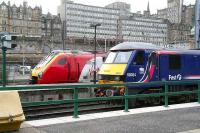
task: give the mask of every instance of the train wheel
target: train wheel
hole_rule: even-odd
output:
[[[153,105],[160,105],[162,102],[161,97],[154,97],[153,100]]]

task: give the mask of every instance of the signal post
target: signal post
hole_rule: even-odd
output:
[[[17,37],[18,36],[7,35],[3,35],[1,34],[0,36],[1,42],[0,46],[2,50],[2,59],[3,57],[2,62],[2,70],[3,68],[2,77],[2,84],[4,88],[6,85],[6,53],[7,49],[13,49],[18,45],[12,42],[15,41]]]

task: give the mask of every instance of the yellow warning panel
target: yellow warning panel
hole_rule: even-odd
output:
[[[123,75],[126,68],[127,64],[103,64],[101,67],[100,72],[99,70],[99,74],[108,75]]]
[[[0,91],[0,132],[10,131],[19,130],[21,124],[25,119],[25,117],[22,108],[18,92],[16,91]]]

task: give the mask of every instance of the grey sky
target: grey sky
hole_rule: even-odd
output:
[[[104,6],[113,2],[119,1],[124,2],[131,4],[131,11],[133,12],[146,10],[148,1],[149,1],[150,5],[151,14],[152,13],[156,13],[157,9],[162,9],[167,7],[167,0],[105,0],[73,0],[74,2],[84,4],[98,6]],[[48,11],[52,13],[53,14],[57,14],[57,6],[60,5],[60,0],[25,0],[29,3],[27,4],[33,7],[37,5],[38,6],[42,6],[43,12],[43,13],[47,13]],[[19,5],[22,4],[24,0],[10,0],[10,1],[12,5],[13,4]],[[195,0],[184,0],[184,4],[188,5],[190,4],[194,4],[195,2]],[[8,2],[9,0],[0,0],[0,4],[3,1]]]

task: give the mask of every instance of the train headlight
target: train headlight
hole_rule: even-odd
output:
[[[102,79],[102,75],[98,75],[98,79],[101,80]]]
[[[41,78],[43,74],[41,71],[39,74],[38,72],[38,78]]]
[[[115,76],[114,79],[115,81],[119,81],[120,80],[120,76]]]

